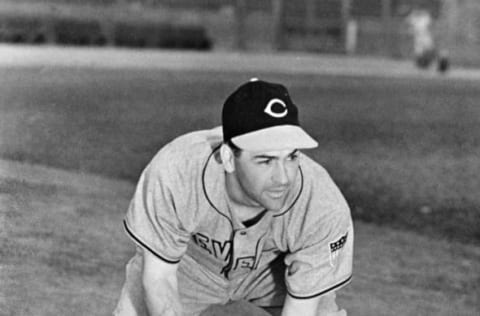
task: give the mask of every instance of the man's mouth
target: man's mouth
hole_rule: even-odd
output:
[[[279,199],[283,197],[285,197],[284,196],[288,190],[285,187],[284,189],[280,189],[268,190],[267,193],[269,196],[275,199]]]

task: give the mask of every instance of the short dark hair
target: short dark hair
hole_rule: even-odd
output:
[[[226,143],[231,149],[235,157],[239,157],[242,151],[242,149],[240,148],[231,141],[231,139],[228,139],[226,142]]]

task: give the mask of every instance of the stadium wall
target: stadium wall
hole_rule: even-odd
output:
[[[435,34],[440,45],[448,49],[453,60],[468,66],[480,66],[480,0],[442,0],[443,8],[442,13],[435,26]]]
[[[410,58],[412,54],[412,39],[405,21],[407,15],[415,6],[428,9],[434,18],[434,34],[439,47],[449,51],[453,63],[480,66],[480,2],[476,0],[278,0],[151,0],[16,0],[5,0],[0,3],[0,40],[5,41],[39,43],[54,43],[80,45],[118,45],[122,46],[234,50],[241,49],[255,51],[298,50],[331,53],[366,55],[380,55],[398,58]],[[15,34],[15,29],[28,30],[22,35]],[[282,4],[282,9],[278,11],[278,4]]]

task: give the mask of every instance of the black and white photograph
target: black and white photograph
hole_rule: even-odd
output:
[[[0,316],[392,316],[480,316],[480,0],[0,0]]]

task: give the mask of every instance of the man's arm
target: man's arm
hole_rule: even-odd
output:
[[[168,263],[158,258],[147,250],[144,250],[143,255],[144,262],[143,267],[143,275],[142,280],[145,293],[145,300],[150,316],[181,316],[181,306],[178,293],[177,270],[178,264],[174,264]]]
[[[281,316],[291,316],[295,315],[310,316],[346,316],[346,312],[343,310],[338,311],[338,307],[335,301],[336,294],[333,292],[327,294],[307,299],[297,299],[287,294]]]

